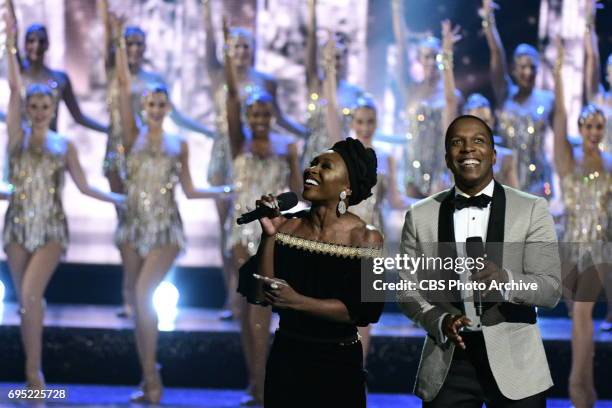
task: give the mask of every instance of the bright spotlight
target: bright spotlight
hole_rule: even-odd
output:
[[[174,322],[178,314],[177,306],[179,298],[179,292],[175,285],[164,280],[156,289],[153,296],[153,305],[158,316],[158,326],[159,330],[167,331],[174,329]]]
[[[5,294],[5,286],[1,280],[0,283],[0,302],[1,304],[4,300]]]

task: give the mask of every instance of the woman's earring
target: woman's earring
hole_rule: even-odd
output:
[[[339,214],[341,215],[345,213],[346,213],[347,209],[346,205],[344,201],[346,199],[347,195],[345,191],[343,190],[340,194],[340,201],[339,201],[337,209]]]

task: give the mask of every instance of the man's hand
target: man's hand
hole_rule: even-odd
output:
[[[490,261],[484,261],[484,268],[476,272],[472,273],[471,278],[472,281],[485,283],[487,288],[486,290],[482,292],[485,297],[490,291],[489,289],[492,281],[496,281],[498,283],[504,283],[508,282],[508,276],[507,272],[503,269],[499,268],[496,264]]]
[[[445,336],[452,341],[455,345],[460,347],[465,350],[466,346],[462,338],[459,333],[461,328],[464,327],[471,326],[472,324],[471,320],[464,315],[445,315],[442,325],[442,331]]]

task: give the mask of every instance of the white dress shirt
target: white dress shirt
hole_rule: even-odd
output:
[[[460,210],[455,210],[453,215],[454,231],[457,253],[457,257],[467,257],[465,249],[465,242],[468,237],[481,237],[483,242],[486,242],[488,224],[490,213],[491,203],[489,203],[486,208],[472,207],[467,207]],[[466,317],[472,321],[473,325],[464,330],[481,331],[480,317],[476,315],[472,290],[461,290],[461,296],[463,303]],[[492,180],[485,188],[473,196],[484,194],[492,198],[494,189],[494,181]],[[470,282],[470,273],[466,272],[458,275],[461,281],[465,283]],[[455,186],[455,194],[470,197],[469,195],[463,192]]]

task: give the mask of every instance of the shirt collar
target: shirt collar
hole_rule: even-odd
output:
[[[494,190],[494,185],[495,181],[491,179],[491,182],[482,190],[476,194],[474,194],[474,196],[478,196],[479,195],[484,194],[492,198]],[[466,193],[462,192],[456,185],[455,187],[455,195],[462,195],[466,197],[471,197]]]

